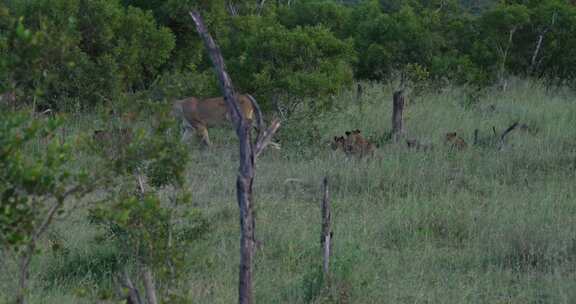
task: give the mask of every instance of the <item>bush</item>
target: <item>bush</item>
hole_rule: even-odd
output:
[[[138,89],[148,86],[161,65],[165,63],[174,45],[174,38],[168,29],[157,26],[152,15],[134,7],[125,8],[117,1],[55,0],[45,1],[36,0],[32,1],[9,3],[9,14],[18,20],[3,26],[6,38],[0,45],[0,50],[4,49],[7,54],[4,65],[9,72],[2,75],[2,83],[14,85],[20,91],[21,101],[26,102],[36,101],[47,106],[57,108],[63,99],[76,99],[85,107],[104,101],[111,101],[122,91]],[[1,48],[2,43],[8,47]]]

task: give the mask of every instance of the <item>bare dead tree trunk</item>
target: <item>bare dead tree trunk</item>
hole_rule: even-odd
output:
[[[401,138],[403,134],[403,116],[404,104],[405,106],[403,91],[399,90],[394,93],[393,98],[393,105],[392,128],[392,136],[395,142],[398,142]]]
[[[506,91],[507,85],[505,78],[506,72],[506,65],[511,48],[513,43],[513,39],[514,35],[518,28],[519,27],[513,27],[508,34],[508,40],[506,46],[497,46],[497,50],[500,54],[501,60],[498,74],[500,85],[503,91]]]
[[[233,3],[232,2],[228,2],[227,5],[228,11],[231,17],[232,16],[237,16],[239,15],[239,11],[237,6]]]
[[[329,282],[329,264],[331,255],[332,227],[332,218],[330,201],[328,185],[328,179],[326,176],[323,181],[323,196],[321,204],[322,223],[321,240],[321,245],[323,253],[323,273],[325,280],[325,282]]]
[[[546,31],[542,31],[538,36],[538,37],[535,49],[531,59],[531,64],[529,68],[529,74],[532,74],[536,69],[538,55],[540,51]]]
[[[139,293],[137,287],[136,289],[130,278],[127,270],[125,269],[124,268],[122,276],[121,281],[122,286],[128,289],[127,303],[130,304],[143,304]]]
[[[255,231],[255,224],[252,189],[255,170],[255,159],[270,142],[272,137],[280,125],[279,120],[274,120],[266,131],[262,125],[258,126],[259,133],[255,145],[251,140],[251,126],[244,118],[239,109],[231,79],[225,69],[225,65],[220,50],[204,25],[202,18],[198,12],[192,11],[190,15],[199,34],[202,38],[207,49],[219,80],[220,87],[231,115],[239,141],[240,151],[240,166],[237,181],[237,199],[240,212],[240,225],[241,231],[240,252],[239,287],[239,304],[253,304],[253,290],[252,286],[254,249],[255,241],[254,235]],[[255,102],[255,111],[257,111],[257,117],[262,117],[259,106]],[[258,119],[258,124],[262,124],[262,119]]]
[[[552,16],[551,24],[549,28],[548,26],[546,26],[539,31],[539,34],[537,40],[535,49],[531,59],[531,63],[529,69],[529,75],[533,74],[536,70],[539,63],[537,59],[542,47],[543,41],[545,36],[550,29],[555,24],[557,16],[557,12],[554,12]]]
[[[148,266],[144,266],[143,269],[143,278],[144,286],[146,294],[147,302],[149,304],[158,304],[157,298],[156,295],[156,290],[152,272]]]
[[[260,16],[262,13],[263,12],[266,0],[260,0],[258,4],[257,13]]]

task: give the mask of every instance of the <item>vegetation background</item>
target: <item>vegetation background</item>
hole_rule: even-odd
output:
[[[256,183],[257,237],[262,243],[256,254],[255,300],[265,303],[574,303],[576,268],[575,222],[576,116],[576,7],[571,1],[393,0],[322,1],[174,0],[4,0],[0,2],[0,94],[1,120],[0,149],[0,242],[0,303],[10,303],[18,286],[14,278],[19,269],[14,247],[27,239],[26,230],[13,221],[10,196],[18,186],[12,173],[24,168],[6,165],[39,159],[46,160],[45,171],[18,179],[31,198],[42,195],[34,188],[28,192],[27,183],[45,184],[51,175],[73,177],[79,172],[91,172],[104,185],[81,199],[71,200],[39,241],[30,269],[29,303],[116,303],[121,300],[117,276],[126,271],[137,278],[143,265],[153,270],[162,303],[229,303],[236,300],[238,256],[238,213],[234,198],[234,181],[237,164],[236,140],[230,130],[210,130],[216,146],[208,150],[179,143],[173,121],[166,117],[170,100],[190,96],[220,96],[208,57],[187,13],[190,8],[199,9],[223,52],[230,74],[239,91],[252,93],[270,116],[278,115],[284,119],[278,138],[283,150],[266,152],[258,164]],[[334,278],[330,290],[322,288],[320,245],[320,183],[325,174],[330,179],[334,210]],[[389,142],[392,92],[405,87],[408,97],[405,119],[406,137],[434,144],[433,151],[417,152]],[[331,137],[356,128],[380,147],[372,160],[349,159],[329,149]],[[95,129],[134,129],[133,144],[112,140],[113,154],[88,140]],[[455,131],[471,145],[475,128],[479,130],[479,143],[462,152],[452,151],[442,143],[445,132]],[[504,147],[498,147],[491,128],[501,131],[517,120],[526,127],[510,133]],[[38,132],[24,122],[8,118],[25,114],[37,123],[49,125],[47,132]],[[135,195],[135,176],[146,176],[151,190]],[[40,113],[48,109],[58,113],[58,124]],[[43,209],[33,198],[21,210]],[[19,156],[12,158],[1,146],[17,147]],[[358,97],[356,84],[363,86],[363,94]],[[54,165],[51,155],[62,155]]]

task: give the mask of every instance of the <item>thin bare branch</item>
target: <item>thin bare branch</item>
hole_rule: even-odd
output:
[[[505,130],[500,136],[500,141],[503,142],[506,136],[512,131],[519,125],[519,122],[515,122]]]
[[[256,144],[254,150],[254,154],[255,158],[257,158],[271,142],[272,138],[279,128],[280,126],[280,122],[278,119],[274,119],[271,123],[269,127],[264,131],[260,139]]]

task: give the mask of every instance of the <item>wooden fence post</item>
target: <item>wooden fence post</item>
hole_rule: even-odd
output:
[[[332,231],[332,217],[331,208],[328,185],[328,178],[324,176],[323,183],[323,196],[321,204],[322,225],[321,238],[321,244],[323,255],[323,273],[325,282],[329,282],[329,264],[331,255]]]
[[[480,130],[476,129],[475,128],[474,133],[473,145],[475,145],[475,146],[479,144],[479,131]]]
[[[405,106],[403,91],[399,90],[394,93],[393,98],[393,105],[392,128],[392,137],[395,142],[399,142],[403,134],[403,116],[404,104]]]
[[[360,103],[363,97],[363,93],[364,91],[363,86],[359,83],[357,84],[356,97],[356,102],[359,103]]]

